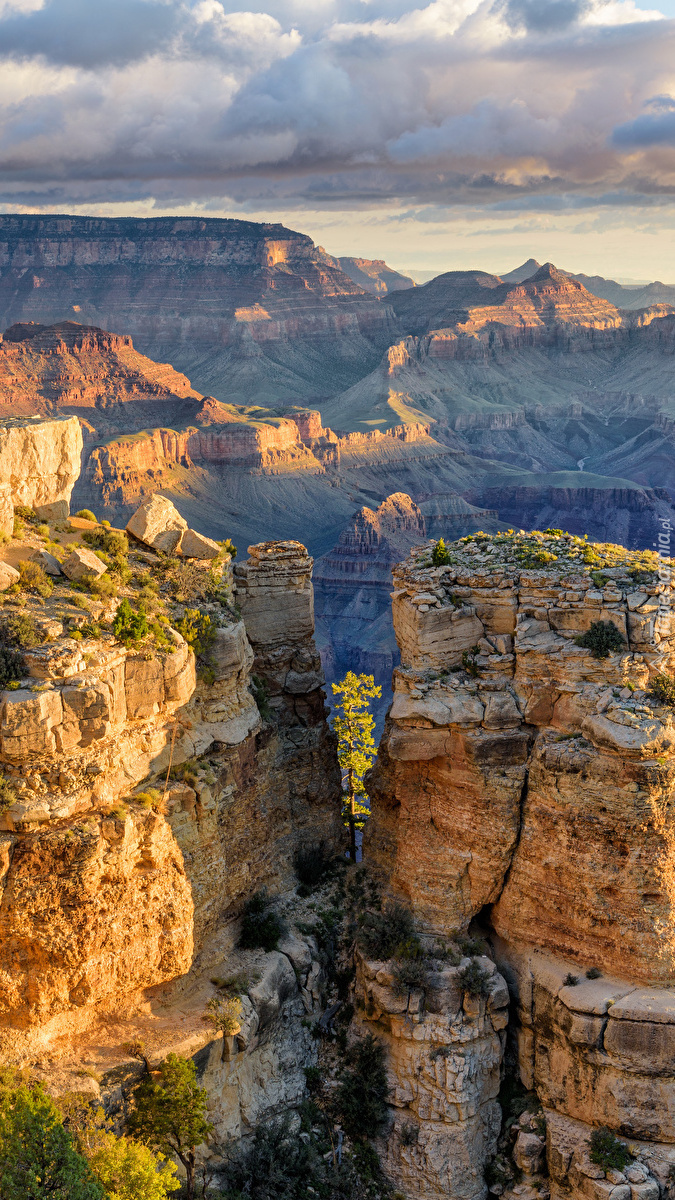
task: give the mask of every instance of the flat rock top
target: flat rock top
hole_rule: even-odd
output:
[[[626,995],[630,990],[630,985],[622,982],[603,978],[595,980],[584,979],[574,986],[563,986],[558,994],[559,998],[567,1008],[577,1012],[598,1015],[606,1013],[611,1008],[612,1016],[620,1003],[628,1001],[632,998],[632,994]]]
[[[611,1017],[615,1019],[642,1021],[653,1023],[675,1024],[675,989],[656,988],[652,989],[638,989],[625,996],[611,1007]]]
[[[433,541],[416,548],[396,570],[395,586],[424,591],[444,580],[462,582],[471,579],[475,586],[508,586],[520,578],[521,582],[559,589],[563,580],[567,587],[582,592],[600,587],[599,598],[606,589],[618,599],[624,593],[633,594],[640,585],[648,592],[658,588],[659,557],[651,551],[632,551],[611,543],[590,543],[576,535],[555,531],[507,531],[494,534],[476,533],[447,544],[448,563],[434,567],[432,560]]]

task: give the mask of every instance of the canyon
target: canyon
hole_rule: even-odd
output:
[[[364,655],[353,666],[370,668],[393,569],[392,613],[400,663],[393,660],[393,697],[368,785],[372,809],[364,842],[364,867],[346,868],[357,889],[364,868],[385,901],[409,912],[425,966],[415,982],[401,986],[401,960],[349,936],[339,953],[350,1000],[345,1039],[373,1033],[383,1051],[388,1090],[387,1120],[373,1138],[384,1172],[401,1197],[527,1200],[668,1200],[675,1150],[671,1040],[674,934],[672,874],[675,719],[672,704],[656,684],[675,675],[673,559],[552,530],[531,534],[500,529],[493,513],[435,495],[418,505],[404,492],[359,512],[317,572],[317,627],[335,618],[334,655]],[[59,1094],[74,1090],[122,1120],[134,1083],[172,1052],[194,1058],[214,1128],[201,1157],[216,1181],[233,1143],[306,1102],[306,1083],[326,1071],[339,1041],[329,1023],[340,1007],[324,922],[338,894],[297,885],[302,854],[344,854],[336,741],[327,720],[323,668],[315,636],[314,562],[302,543],[288,539],[253,543],[242,558],[192,532],[166,497],[148,498],[129,524],[128,572],[109,588],[71,586],[67,566],[84,535],[113,535],[90,518],[64,516],[80,462],[79,422],[62,416],[17,422],[5,434],[31,446],[46,516],[18,526],[0,551],[5,564],[52,554],[54,586],[41,594],[9,577],[2,585],[2,620],[29,619],[39,633],[1,697],[0,1053]],[[261,894],[283,920],[275,950],[241,948],[242,916]],[[624,1139],[634,1165],[611,1174],[589,1158],[589,1138],[600,1125]],[[239,1033],[220,1036],[203,1016],[235,977],[242,997]],[[149,632],[134,642],[116,625],[120,597],[149,606]],[[426,524],[474,525],[441,554]],[[299,437],[333,444],[313,412],[291,419]],[[196,613],[213,629],[208,653],[188,639]],[[349,612],[348,580],[355,575],[360,595],[380,613]],[[15,471],[7,479],[20,513],[31,513]],[[525,1097],[516,1119],[507,1120],[509,1088]],[[606,647],[588,639],[598,624],[613,631]],[[156,552],[162,527],[178,553]]]

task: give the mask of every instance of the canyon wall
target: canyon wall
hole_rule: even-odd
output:
[[[343,273],[338,264],[307,237],[278,225],[214,218],[115,218],[3,215],[0,219],[0,310],[3,326],[32,320],[47,324],[73,319],[133,337],[140,350],[185,371],[204,393],[220,388],[221,398],[248,402],[251,398],[307,396],[327,393],[332,372],[335,386],[346,386],[376,363],[378,355],[369,339],[374,338],[382,352],[392,323],[392,311]]]
[[[476,925],[489,937],[498,968],[509,983],[513,1004],[513,1034],[521,1080],[544,1105],[550,1187],[558,1196],[609,1195],[615,1185],[587,1158],[590,1129],[604,1125],[636,1141],[634,1152],[664,1181],[675,1144],[671,1105],[675,1080],[670,1053],[675,945],[672,800],[675,783],[675,713],[650,693],[650,681],[675,669],[675,633],[668,563],[659,576],[656,555],[636,557],[615,546],[594,546],[555,532],[548,535],[480,535],[451,545],[448,565],[434,567],[424,546],[394,572],[393,613],[402,664],[394,674],[394,699],[369,787],[373,814],[367,830],[364,850],[392,892],[412,908],[425,935],[446,940]],[[604,658],[576,642],[596,622],[610,623],[617,632]],[[527,1170],[519,1194],[532,1198],[547,1182]]]
[[[326,724],[320,664],[313,642],[312,562],[300,544],[273,543],[251,547],[251,563],[238,566],[240,617],[227,599],[202,604],[216,628],[205,677],[195,679],[195,656],[181,635],[169,628],[167,647],[126,647],[104,630],[119,601],[91,601],[89,617],[76,608],[68,629],[63,597],[48,601],[33,615],[48,640],[25,654],[26,677],[0,697],[0,762],[5,782],[15,793],[0,815],[0,972],[1,976],[0,1051],[9,1061],[25,1063],[52,1088],[100,1096],[116,1112],[142,1069],[133,1046],[142,1043],[147,1060],[156,1064],[170,1051],[197,1056],[220,1141],[303,1098],[304,1068],[316,1053],[301,1020],[320,1005],[324,983],[316,945],[289,929],[278,952],[237,951],[238,921],[245,902],[262,886],[284,897],[295,888],[294,860],[298,850],[323,842],[328,852],[341,846],[340,779],[333,738]],[[203,1021],[208,1001],[219,994],[217,980],[235,971],[244,978],[242,1035],[229,1048]],[[145,571],[153,556],[131,549],[131,568]],[[231,566],[226,565],[220,594],[234,596]]]

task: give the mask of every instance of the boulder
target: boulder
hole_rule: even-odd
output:
[[[48,574],[54,576],[58,576],[62,574],[61,565],[57,559],[45,549],[36,550],[32,556],[32,561],[37,562],[44,570]]]
[[[20,577],[20,573],[14,568],[5,562],[0,562],[0,591],[5,591],[13,584],[19,581]]]
[[[527,1175],[533,1175],[537,1173],[541,1165],[545,1146],[541,1138],[532,1133],[521,1130],[518,1134],[513,1151],[513,1158],[517,1167]]]
[[[187,523],[169,499],[160,495],[154,495],[147,499],[133,515],[127,524],[126,531],[138,540],[158,551],[169,553],[175,552],[183,536],[188,529]]]
[[[221,549],[217,542],[188,528],[180,540],[179,553],[184,557],[199,559],[215,559],[219,554]]]
[[[273,951],[265,955],[262,966],[261,976],[255,986],[249,989],[249,996],[257,1011],[261,1029],[277,1016],[284,1001],[297,993],[297,983],[295,973],[287,956],[277,951]]]
[[[41,519],[47,522],[63,520],[67,519],[69,515],[69,501],[65,499],[61,499],[49,503],[33,505],[34,510]]]
[[[61,568],[63,573],[71,580],[78,581],[93,576],[98,579],[107,569],[104,563],[90,550],[78,547],[73,550],[63,563]]]

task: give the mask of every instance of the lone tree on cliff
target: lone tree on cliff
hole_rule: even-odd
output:
[[[356,829],[362,829],[369,810],[362,800],[367,796],[362,778],[372,764],[377,748],[372,736],[375,720],[369,710],[369,700],[381,697],[381,687],[375,685],[373,675],[357,674],[349,671],[340,683],[332,684],[333,693],[342,697],[336,704],[337,714],[332,725],[338,738],[338,757],[342,773],[342,809],[344,823],[348,826],[350,835],[350,858],[356,862]]]
[[[205,1088],[199,1088],[196,1083],[196,1068],[193,1060],[170,1054],[161,1065],[158,1079],[146,1075],[134,1091],[135,1106],[127,1123],[128,1132],[139,1140],[165,1155],[176,1155],[185,1169],[187,1180],[187,1200],[195,1200],[195,1152],[197,1147],[207,1139],[213,1127],[206,1118],[207,1097]]]

